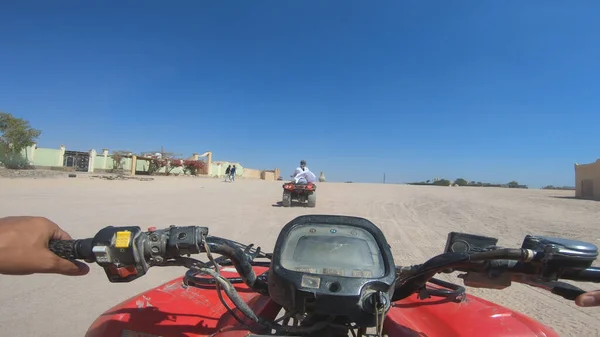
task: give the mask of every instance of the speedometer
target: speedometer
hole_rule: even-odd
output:
[[[290,311],[347,317],[347,322],[353,322],[363,326],[373,326],[376,321],[374,303],[384,304],[385,310],[389,309],[393,293],[396,274],[391,250],[383,234],[376,225],[365,219],[357,217],[322,215],[306,215],[295,218],[281,230],[274,249],[268,279],[269,296],[274,301]]]
[[[373,235],[361,228],[320,223],[313,223],[297,226],[289,234],[284,242],[281,254],[281,266],[286,269],[313,274],[330,275],[358,278],[378,278],[384,275],[385,269],[381,252]]]

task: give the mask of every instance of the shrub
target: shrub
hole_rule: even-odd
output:
[[[204,172],[205,166],[206,168],[206,164],[204,161],[194,160],[186,160],[184,161],[183,162],[184,172],[188,173],[191,175],[196,175],[200,172]]]
[[[469,184],[466,180],[462,178],[459,178],[455,180],[454,183],[455,184],[459,186],[467,186]]]
[[[442,186],[448,186],[452,183],[448,180],[446,179],[441,179],[436,181],[435,182],[434,180],[433,185]]]
[[[0,148],[0,162],[5,168],[10,169],[32,169],[34,168],[24,156],[20,153],[16,153],[10,150],[6,151]]]
[[[113,165],[111,172],[116,173],[123,173],[123,168],[125,156],[125,153],[120,151],[116,151],[112,153]]]

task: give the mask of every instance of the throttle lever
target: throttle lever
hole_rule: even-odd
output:
[[[579,296],[585,293],[586,291],[580,288],[565,282],[557,281],[543,281],[538,279],[534,279],[529,277],[519,277],[517,278],[513,278],[513,281],[529,285],[535,287],[543,289],[549,291],[554,294],[562,297],[568,300],[575,300]]]

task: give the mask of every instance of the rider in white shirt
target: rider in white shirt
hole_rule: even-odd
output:
[[[306,162],[305,160],[301,160],[300,165],[291,176],[295,182],[296,183],[304,184],[317,181],[316,180],[316,176],[306,167]]]
[[[296,176],[300,173],[305,171],[309,169],[306,166],[306,162],[305,160],[301,160],[300,162],[300,166],[296,168],[294,173],[291,176],[292,178]]]

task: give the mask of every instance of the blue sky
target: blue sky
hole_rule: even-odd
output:
[[[232,160],[254,168],[281,168],[286,177],[302,158],[314,172],[324,171],[330,180],[378,182],[385,172],[389,182],[402,182],[442,177],[495,182],[517,181],[535,186],[574,184],[573,162],[586,163],[599,159],[600,87],[600,1],[328,1],[128,1],[43,1],[4,1],[0,13],[0,109],[26,119],[44,131],[38,145],[82,150],[107,148],[145,151],[164,147],[182,154],[212,150],[215,160]]]

